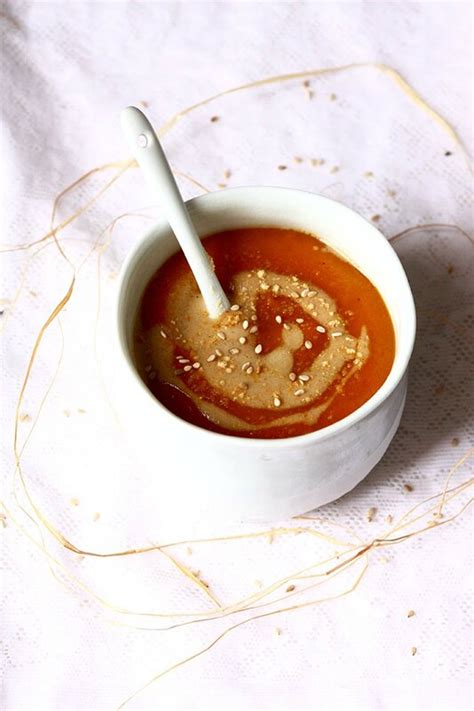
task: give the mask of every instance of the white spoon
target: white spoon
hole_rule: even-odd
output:
[[[182,249],[195,278],[204,300],[210,318],[215,319],[229,309],[230,304],[214,272],[211,261],[202,244],[194,228],[165,155],[157,137],[149,121],[138,108],[130,106],[121,112],[121,125],[133,155],[141,168],[154,197],[159,200],[160,205]]]

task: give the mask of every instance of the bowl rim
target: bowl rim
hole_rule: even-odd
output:
[[[120,317],[123,311],[124,286],[139,260],[137,256],[142,246],[155,237],[158,231],[168,228],[166,221],[161,218],[137,240],[128,253],[121,267],[116,289],[115,302],[115,323],[121,356],[134,383],[150,402],[187,431],[190,435],[199,436],[206,439],[210,445],[229,446],[251,449],[268,448],[273,450],[299,447],[303,448],[328,439],[355,425],[376,410],[395,390],[405,375],[413,350],[416,333],[416,313],[413,295],[404,269],[398,256],[393,247],[380,230],[356,211],[340,202],[310,191],[276,186],[242,186],[211,192],[187,200],[186,205],[192,209],[193,205],[212,200],[220,200],[222,196],[265,192],[303,194],[334,207],[369,228],[373,238],[381,240],[385,246],[387,259],[391,259],[397,269],[400,288],[405,290],[407,300],[404,318],[406,322],[406,333],[402,349],[397,353],[387,378],[376,392],[364,403],[345,417],[330,425],[306,434],[274,439],[223,434],[206,429],[182,419],[166,408],[151,392],[141,378],[135,366],[127,342],[124,319]]]

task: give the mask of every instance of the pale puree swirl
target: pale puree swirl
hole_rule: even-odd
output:
[[[346,383],[368,360],[370,343],[366,327],[362,326],[358,338],[349,333],[333,299],[319,287],[296,277],[260,269],[241,271],[234,275],[231,287],[232,310],[216,321],[209,320],[202,298],[190,273],[181,275],[168,293],[166,322],[155,325],[147,332],[148,363],[145,370],[161,381],[177,387],[188,396],[208,419],[229,431],[258,430],[297,423],[314,425]],[[300,349],[313,350],[313,343],[298,325],[303,319],[293,319],[289,322],[277,314],[274,318],[281,328],[281,340],[278,346],[269,351],[259,338],[258,301],[262,295],[271,295],[277,302],[282,297],[295,301],[308,319],[313,319],[315,338],[324,335],[325,345],[302,372],[296,371],[295,354]],[[249,423],[244,417],[229,411],[199,393],[204,379],[214,392],[249,408],[271,411],[275,416],[269,421]]]

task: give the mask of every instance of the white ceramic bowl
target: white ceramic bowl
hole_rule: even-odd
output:
[[[157,509],[176,510],[187,516],[257,520],[266,520],[299,514],[332,501],[349,491],[367,475],[384,454],[397,429],[404,405],[407,385],[407,369],[415,338],[415,308],[407,278],[396,254],[386,239],[374,226],[350,209],[332,200],[303,191],[266,187],[226,189],[190,200],[187,205],[198,234],[203,236],[225,230],[255,226],[291,228],[316,235],[364,273],[380,292],[391,314],[396,335],[396,355],[390,374],[379,390],[361,407],[345,418],[323,429],[301,436],[276,440],[239,438],[210,432],[182,420],[167,410],[150,392],[137,374],[131,354],[133,324],[145,286],[158,267],[179,248],[169,227],[162,221],[136,242],[122,268],[117,292],[115,335],[117,399],[122,421],[145,468],[146,495],[156,499]]]

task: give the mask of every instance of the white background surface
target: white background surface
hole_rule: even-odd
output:
[[[293,3],[11,2],[2,4],[2,174],[5,190],[2,245],[17,245],[41,238],[47,230],[53,197],[91,167],[128,156],[118,131],[117,113],[124,105],[145,100],[157,127],[180,109],[226,88],[270,75],[357,62],[382,62],[396,68],[455,128],[471,151],[472,14],[467,3]],[[255,709],[466,710],[472,706],[472,518],[468,512],[454,522],[371,557],[362,585],[346,597],[299,611],[252,622],[231,633],[204,656],[169,674],[136,697],[129,708]],[[469,175],[460,147],[385,76],[368,67],[312,80],[313,100],[308,100],[300,81],[226,97],[184,119],[163,140],[173,165],[215,190],[229,168],[229,185],[270,184],[306,188],[344,201],[368,217],[381,214],[380,226],[388,237],[418,223],[449,222],[471,230]],[[2,706],[8,709],[112,709],[161,670],[207,645],[238,617],[164,632],[136,629],[162,626],[163,619],[114,613],[60,572],[33,543],[41,539],[39,530],[20,510],[12,494],[14,465],[11,446],[15,403],[37,330],[68,287],[71,272],[51,241],[43,250],[2,254],[4,384],[2,388],[2,492],[23,533],[9,517],[1,529]],[[103,356],[114,278],[134,234],[149,226],[146,219],[130,218],[121,223],[101,261],[101,309],[98,327],[100,369],[93,349],[97,306],[97,259],[93,254],[79,272],[74,297],[61,317],[65,355],[24,456],[23,469],[35,502],[54,525],[81,549],[109,551],[171,539],[186,526],[178,520],[174,531],[162,529],[151,482],[143,480],[103,393],[108,369]],[[385,515],[402,516],[410,506],[441,491],[447,472],[472,443],[471,356],[473,248],[456,230],[420,231],[397,244],[418,301],[419,333],[411,374],[411,390],[402,427],[382,463],[356,491],[318,512],[328,527],[351,526],[366,541],[383,531]],[[200,595],[158,554],[113,560],[83,559],[61,548],[44,529],[43,538],[50,553],[97,594],[123,609],[162,611],[207,609]],[[309,536],[282,539],[180,550],[177,556],[202,574],[216,594],[229,603],[318,558],[324,549]],[[137,171],[131,171],[108,197],[64,234],[63,247],[77,266],[86,255],[90,244],[116,215],[148,205]],[[42,344],[21,411],[34,418],[55,371],[63,339],[56,322]],[[62,219],[104,183],[104,174],[61,208]],[[354,571],[348,578],[320,595],[344,591],[354,581]],[[172,474],[172,463],[158,461],[159,476]],[[379,509],[372,524],[364,519],[370,505]],[[27,436],[33,420],[21,424],[20,443]],[[187,196],[199,193],[189,181],[181,182]],[[309,158],[324,158],[324,166],[312,168]],[[212,529],[211,522],[198,522],[192,530]],[[468,463],[454,481],[468,479]]]

